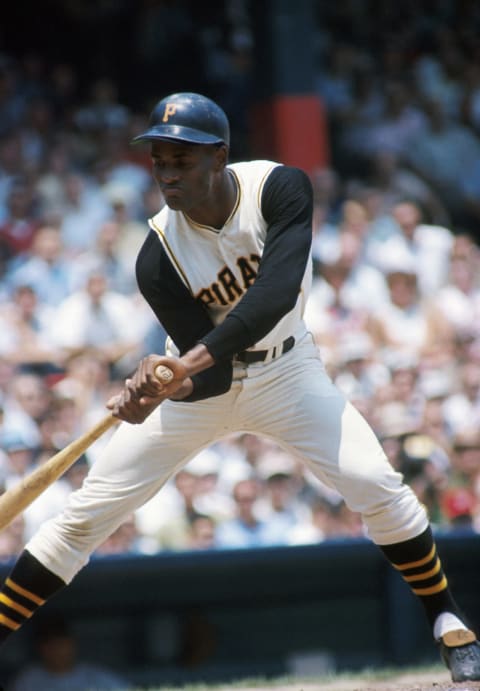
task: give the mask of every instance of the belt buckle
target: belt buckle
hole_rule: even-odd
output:
[[[295,343],[295,338],[291,336],[284,340],[282,344],[263,351],[243,351],[237,354],[234,359],[237,361],[247,365],[261,362],[265,364],[271,362],[292,349]]]
[[[279,347],[277,346],[273,346],[273,347],[267,350],[266,353],[265,357],[263,361],[264,363],[268,363],[271,362],[276,359],[277,355],[277,349],[279,349]],[[279,355],[281,354],[280,352]]]

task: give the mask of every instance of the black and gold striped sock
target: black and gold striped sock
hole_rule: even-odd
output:
[[[412,539],[396,544],[379,546],[394,568],[398,570],[413,592],[421,601],[426,611],[427,617],[432,628],[438,615],[446,611],[451,612],[461,618],[460,612],[453,598],[437,552],[431,529],[427,528],[423,533]]]
[[[64,586],[65,582],[42,565],[38,560],[25,550],[21,554],[8,577],[0,590],[0,642],[4,641],[9,635],[21,627],[24,622],[31,617],[38,608],[45,603],[48,598]]]

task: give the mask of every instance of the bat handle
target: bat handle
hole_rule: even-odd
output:
[[[171,369],[163,365],[158,365],[155,369],[155,375],[163,384],[167,384],[173,380],[174,374]]]

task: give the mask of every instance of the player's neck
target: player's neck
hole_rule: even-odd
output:
[[[200,207],[189,212],[188,217],[197,224],[208,226],[216,229],[220,229],[226,224],[237,204],[238,192],[236,177],[225,168],[221,177],[218,182],[214,187],[208,201]]]

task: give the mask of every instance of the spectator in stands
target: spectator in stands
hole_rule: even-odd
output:
[[[234,503],[229,491],[220,480],[221,466],[229,460],[223,459],[216,449],[208,448],[200,452],[187,464],[186,469],[196,477],[194,508],[198,514],[208,516],[217,522],[233,517],[235,509]]]
[[[37,176],[35,183],[36,194],[39,202],[39,212],[42,218],[51,222],[51,216],[61,219],[61,214],[64,204],[66,203],[64,181],[69,172],[74,160],[74,154],[72,150],[72,145],[66,137],[60,137],[53,141],[51,146],[46,153],[44,160],[44,164]]]
[[[52,390],[57,400],[67,399],[73,401],[76,412],[76,416],[79,421],[84,421],[91,416],[98,419],[104,411],[104,401],[112,384],[108,364],[102,354],[89,351],[73,355],[66,360],[63,376],[52,385]]]
[[[151,545],[155,545],[154,551],[169,550],[182,550],[187,548],[191,538],[191,522],[200,512],[197,508],[195,503],[198,493],[198,476],[186,466],[176,473],[172,480],[164,486],[162,490],[136,512],[136,519],[138,528],[142,536],[149,539]]]
[[[446,282],[439,290],[435,298],[435,303],[453,329],[457,339],[468,339],[473,342],[480,341],[480,283],[479,279],[480,263],[480,250],[469,234],[458,234],[455,238],[450,251],[448,276]]]
[[[3,477],[2,481],[4,489],[9,489],[14,486],[33,469],[33,465],[35,446],[19,431],[6,431],[1,438],[1,445],[3,450],[6,455],[6,464],[3,470]]]
[[[470,359],[460,364],[458,374],[458,385],[444,401],[442,406],[442,410],[445,421],[451,435],[458,434],[464,427],[471,428],[480,427],[480,368],[477,359]]]
[[[390,384],[390,373],[387,366],[376,357],[374,352],[373,341],[366,332],[360,331],[346,336],[338,341],[337,356],[338,354],[337,369],[334,379],[335,383],[345,394],[351,400],[375,399],[381,390]]]
[[[448,485],[443,494],[443,507],[452,525],[466,527],[473,529],[475,518],[478,514],[478,507],[480,500],[480,436],[477,428],[465,427],[454,436],[452,445],[453,451],[451,458],[452,464]]]
[[[256,469],[257,475],[263,484],[264,490],[256,505],[256,513],[257,517],[266,521],[272,526],[276,524],[279,530],[288,532],[297,525],[309,522],[311,518],[309,506],[300,498],[302,470],[291,455],[279,448],[276,449],[265,455],[260,459]]]
[[[444,410],[445,403],[452,394],[454,377],[453,373],[447,372],[442,373],[431,371],[431,378],[439,378],[439,384],[435,388],[431,387],[430,392],[421,383],[421,389],[424,395],[423,409],[419,426],[419,431],[428,436],[435,441],[438,449],[443,451],[442,455],[439,451],[438,458],[438,463],[444,470],[451,464],[449,459],[451,452],[452,430],[447,421]]]
[[[217,527],[216,538],[216,545],[221,548],[251,548],[285,544],[287,539],[284,527],[268,519],[259,519],[255,511],[257,503],[261,496],[261,487],[258,481],[254,478],[238,481],[233,489],[233,496],[236,506],[236,514],[232,519],[221,522]]]
[[[389,301],[373,310],[368,323],[368,331],[376,346],[386,354],[390,351],[402,351],[420,359],[431,366],[440,364],[451,359],[454,340],[452,330],[438,308],[430,301],[421,299],[418,287],[418,268],[411,255],[398,250],[394,253],[386,250],[381,263],[386,279],[389,292]]]
[[[385,100],[383,112],[366,126],[362,126],[362,136],[358,136],[356,140],[358,152],[365,161],[369,161],[380,151],[391,151],[402,157],[409,151],[413,141],[417,138],[421,137],[426,127],[427,120],[424,114],[412,98],[410,85],[399,78],[384,82],[383,89]]]
[[[320,234],[317,254],[318,268],[307,303],[305,317],[307,323],[319,344],[336,352],[336,344],[349,334],[364,331],[367,327],[370,311],[388,301],[388,290],[383,274],[376,268],[366,265],[361,259],[362,244],[361,235],[350,230],[340,230],[338,235],[323,247],[321,243],[322,239]]]
[[[0,225],[0,237],[7,245],[12,255],[16,255],[22,253],[26,253],[30,250],[36,231],[40,224],[37,213],[35,196],[34,191],[30,185],[23,181],[17,181],[11,185],[6,200],[6,212],[4,220]]]
[[[449,468],[445,466],[443,450],[439,448],[432,438],[424,434],[412,434],[405,437],[402,443],[400,470],[403,474],[407,483],[411,486],[417,496],[427,509],[431,521],[437,527],[443,527],[448,521],[444,508],[444,494],[448,485],[448,474]]]
[[[480,135],[480,66],[477,61],[468,61],[465,65],[463,77],[463,83],[464,89],[461,100],[460,111],[466,124],[470,126],[477,135]]]
[[[91,351],[104,359],[112,369],[116,376],[128,376],[142,346],[142,340],[149,322],[142,324],[142,313],[135,309],[135,304],[130,297],[110,289],[102,267],[97,265],[89,271],[85,277],[83,286],[74,292],[61,302],[56,311],[52,333],[53,342],[70,355],[74,355]],[[135,323],[135,329],[130,328]]]
[[[469,128],[458,121],[449,119],[441,103],[435,98],[425,104],[424,109],[428,118],[427,128],[412,141],[408,151],[404,153],[406,161],[414,170],[431,184],[444,201],[450,211],[453,221],[459,223],[472,222],[465,210],[464,205],[465,194],[463,186],[473,172],[480,157],[480,138]]]
[[[381,392],[377,397],[379,405],[376,415],[380,422],[385,413],[381,411],[383,405],[396,404],[399,410],[403,410],[402,424],[406,424],[407,419],[411,430],[418,429],[422,417],[424,406],[424,396],[419,387],[419,372],[420,362],[418,358],[409,354],[394,351],[389,353],[385,359],[385,363],[388,367],[390,375],[390,382],[383,387]],[[390,412],[394,412],[393,407]]]
[[[97,231],[94,244],[84,251],[78,254],[72,267],[74,276],[72,280],[75,291],[85,285],[86,279],[92,271],[101,271],[107,280],[109,288],[117,293],[129,295],[137,291],[133,261],[132,256],[127,264],[120,251],[120,245],[122,229],[119,223],[114,220],[108,220],[101,223]]]
[[[41,304],[34,289],[28,285],[19,285],[14,289],[12,299],[0,308],[0,352],[24,372],[30,372],[45,375],[61,370],[64,359],[64,353],[60,349],[55,347],[50,337],[52,326],[51,322],[53,310],[49,305]]]
[[[65,621],[61,618],[51,616],[40,621],[34,633],[35,650],[38,661],[30,664],[24,669],[20,671],[8,685],[8,691],[38,691],[42,689],[54,691],[85,691],[85,689],[95,689],[99,691],[126,691],[131,685],[119,675],[110,670],[97,665],[78,660],[78,651],[77,640]]]
[[[112,214],[110,221],[117,224],[119,228],[119,237],[115,248],[118,259],[133,277],[135,259],[145,239],[146,234],[145,223],[137,218],[148,218],[154,215],[152,208],[156,210],[162,207],[162,200],[158,187],[152,191],[149,186],[142,195],[140,208],[144,210],[144,214],[135,209],[134,198],[130,187],[120,183],[109,183],[102,191],[111,206]]]
[[[26,542],[25,533],[25,523],[23,515],[19,513],[0,533],[0,565],[8,564],[14,560],[21,552]]]
[[[25,173],[24,165],[25,165],[22,149],[21,138],[18,130],[10,133],[0,138],[0,223],[4,222],[8,216],[7,200],[11,190],[16,183],[24,177]],[[1,100],[1,83],[0,85],[0,102]]]
[[[449,227],[451,220],[448,210],[441,198],[432,187],[420,176],[407,167],[400,156],[393,151],[385,149],[379,151],[370,158],[370,173],[367,177],[367,183],[379,191],[382,197],[382,207],[389,212],[395,204],[402,200],[407,199],[424,211],[425,217],[430,223],[443,227]]]
[[[45,82],[43,82],[43,89],[40,88],[37,93],[28,99],[22,130],[22,145],[23,151],[30,175],[37,172],[40,168],[46,155],[49,146],[54,137],[54,131],[56,127],[53,104],[45,88]],[[26,88],[24,84],[22,88]]]
[[[216,548],[216,523],[210,515],[198,514],[193,516],[190,523],[190,536],[187,542],[186,549],[203,551]]]
[[[333,43],[319,66],[315,79],[315,90],[326,107],[331,135],[336,142],[344,114],[351,111],[353,96],[353,83],[352,76],[359,57],[357,50],[344,39]]]
[[[454,242],[454,234],[447,228],[423,223],[423,210],[417,202],[411,199],[403,199],[395,203],[391,209],[391,216],[394,223],[392,234],[386,240],[370,238],[368,245],[368,261],[382,269],[382,262],[390,257],[394,258],[398,254],[405,257],[410,256],[417,269],[417,282],[419,293],[422,297],[429,297],[435,294],[447,281],[450,262],[450,255]]]
[[[60,231],[55,227],[43,225],[36,231],[29,254],[22,257],[18,264],[13,263],[8,272],[6,278],[7,283],[12,290],[21,285],[29,285],[33,289],[41,302],[54,307],[67,297],[71,290],[71,278],[72,268],[66,257]]]
[[[86,104],[77,108],[74,118],[74,123],[80,130],[90,134],[101,135],[108,130],[113,129],[124,128],[128,121],[129,112],[127,108],[119,102],[117,84],[110,79],[104,78],[98,78],[93,83],[91,87],[89,96]]]
[[[101,193],[99,186],[89,179],[85,175],[75,171],[69,171],[62,180],[64,201],[60,211],[59,221],[62,240],[68,254],[73,257],[92,246],[95,242],[99,225],[111,216],[111,210],[109,204]]]
[[[24,374],[13,371],[13,375],[6,383],[6,391],[3,403],[4,416],[3,421],[3,429],[5,433],[13,433],[18,434],[27,441],[32,448],[36,447],[40,439],[39,422],[51,403],[51,394],[44,378],[36,374]]]
[[[18,433],[13,432],[2,437],[1,442],[7,455],[8,463],[5,469],[5,478],[4,485],[7,490],[15,486],[36,469],[36,449],[24,438]],[[25,544],[42,522],[52,517],[63,508],[69,491],[64,482],[60,480],[51,485],[30,505],[23,512],[23,521],[22,536]],[[17,535],[17,542],[21,537]]]

